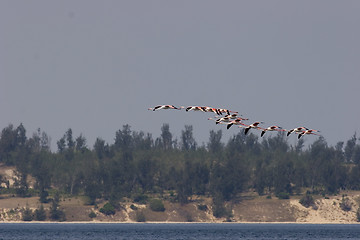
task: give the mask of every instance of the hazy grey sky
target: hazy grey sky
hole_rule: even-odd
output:
[[[112,144],[116,131],[126,124],[130,124],[133,130],[153,133],[154,138],[159,137],[162,123],[169,123],[171,132],[178,138],[185,124],[193,125],[195,138],[199,144],[208,140],[210,130],[224,129],[224,140],[240,130],[234,127],[229,130],[206,119],[213,114],[206,113],[164,110],[153,112],[146,109],[160,104],[187,105],[205,105],[235,110],[254,121],[265,121],[264,126],[276,124],[287,129],[303,126],[320,130],[329,144],[334,145],[339,141],[347,141],[357,130],[359,134],[360,111],[359,107],[360,77],[360,0],[333,1],[329,0],[307,1],[212,1],[208,0],[164,1],[90,1],[86,0],[56,1],[11,1],[1,0],[0,5],[0,128],[23,123],[29,136],[39,127],[52,137],[52,144],[55,149],[56,141],[71,127],[76,137],[81,133],[87,138],[88,146],[92,147],[97,136]],[[296,143],[296,136],[291,136],[288,143]],[[316,136],[306,136],[306,142],[312,141]]]

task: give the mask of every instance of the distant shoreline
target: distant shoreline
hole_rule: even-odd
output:
[[[162,212],[153,211],[147,204],[140,204],[128,201],[122,203],[122,208],[118,210],[112,215],[107,215],[99,211],[105,202],[100,203],[95,209],[95,206],[86,205],[81,197],[75,197],[63,199],[60,203],[61,208],[64,212],[66,216],[65,221],[52,221],[49,214],[50,204],[43,204],[47,217],[44,221],[36,221],[34,215],[31,221],[23,221],[23,211],[27,206],[33,213],[39,206],[39,197],[22,198],[16,197],[0,199],[0,223],[26,223],[49,224],[59,223],[68,224],[180,224],[291,224],[359,224],[357,214],[360,202],[360,191],[342,192],[350,202],[352,208],[348,211],[344,211],[341,207],[342,197],[338,195],[325,198],[319,196],[315,197],[316,208],[310,207],[305,207],[299,203],[299,198],[283,200],[277,199],[268,199],[264,196],[256,197],[232,205],[232,215],[229,219],[225,217],[219,218],[214,217],[212,210],[212,199],[208,198],[203,198],[201,203],[207,207],[206,211],[202,210],[198,208],[198,202],[193,202],[183,205],[165,200],[162,201],[166,209]],[[145,218],[137,219],[138,212],[144,214]],[[89,213],[93,213],[92,218]]]
[[[192,224],[196,225],[197,224],[230,224],[228,225],[235,224],[255,224],[253,225],[260,224],[296,224],[303,225],[307,224],[312,225],[310,224],[319,225],[360,225],[360,222],[116,222],[88,221],[76,221],[72,222],[66,221],[62,222],[44,221],[2,221],[0,224],[26,224],[141,224]]]

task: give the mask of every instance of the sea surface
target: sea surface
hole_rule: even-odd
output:
[[[201,223],[181,224],[173,223],[169,224],[163,223],[158,224],[148,223],[130,224],[118,223],[109,223],[105,224],[99,223],[30,223],[0,223],[0,239],[36,239],[40,240],[47,239],[64,239],[68,240],[79,239],[83,240],[98,239],[157,239],[194,239],[198,240],[207,239],[222,239],[226,240],[233,239],[360,239],[360,224],[239,224],[235,223],[223,224]]]

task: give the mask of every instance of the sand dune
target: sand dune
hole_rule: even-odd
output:
[[[243,222],[284,223],[288,222],[297,223],[357,223],[356,211],[358,210],[360,199],[360,192],[345,192],[346,196],[349,200],[351,204],[351,210],[347,211],[342,210],[340,206],[342,199],[342,195],[328,197],[330,198],[318,197],[315,201],[316,205],[315,209],[311,207],[306,208],[299,203],[299,199],[282,200],[276,199],[267,199],[264,197],[260,197],[244,200],[232,205],[233,213],[231,220],[234,222]],[[228,220],[224,218],[215,218],[212,213],[211,204],[211,199],[202,198],[202,203],[208,206],[207,211],[202,211],[197,208],[198,202],[193,202],[185,205],[164,201],[166,210],[163,212],[152,212],[146,204],[136,204],[129,202],[121,203],[123,208],[114,215],[107,216],[99,212],[99,208],[92,206],[85,205],[81,198],[72,197],[64,199],[60,202],[61,208],[65,211],[67,222],[136,222],[136,215],[137,211],[141,211],[145,214],[147,222],[220,222],[224,222]],[[37,197],[25,198],[10,197],[0,199],[0,222],[17,222],[22,220],[22,209],[26,207],[35,210],[40,204]],[[96,218],[92,219],[88,216],[91,211],[96,213]],[[138,210],[134,210],[130,207],[131,203],[137,206]],[[50,205],[44,204],[45,209],[49,209]]]

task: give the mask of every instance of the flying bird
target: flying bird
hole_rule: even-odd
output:
[[[222,113],[227,113],[225,114],[230,115],[230,113],[237,113],[239,112],[231,111],[227,109],[218,108],[217,110],[219,114],[220,113],[219,115],[222,115]]]
[[[241,125],[245,126],[245,132],[244,130],[245,136],[251,128],[258,129],[259,129],[261,128],[257,126],[260,124],[265,122],[254,122],[253,124],[249,125],[244,124],[242,123]]]
[[[232,120],[237,118],[239,116],[236,114],[230,114],[232,115],[227,115],[223,117],[219,116],[214,117],[217,119],[212,118],[208,118],[208,120],[215,120],[216,125],[217,124],[222,123],[228,123],[232,121]]]
[[[308,129],[299,133],[298,138],[299,139],[304,135],[311,134],[315,135],[319,135],[320,134],[316,134],[319,132],[320,132],[320,131],[312,129]]]
[[[287,132],[287,136],[289,136],[292,132],[299,133],[304,132],[302,131],[310,130],[308,128],[304,127],[299,127],[292,129]]]
[[[228,129],[233,125],[245,125],[241,122],[244,120],[248,120],[250,119],[238,117],[234,120],[230,121],[227,125],[227,129]]]
[[[227,130],[233,125],[238,125],[242,128],[245,128],[244,134],[245,132],[245,136],[251,128],[262,130],[261,137],[268,131],[287,131],[287,136],[294,132],[294,133],[298,134],[298,140],[304,135],[318,135],[319,130],[310,129],[303,127],[299,127],[289,130],[285,130],[278,126],[271,126],[267,128],[263,128],[258,125],[264,122],[255,122],[249,125],[243,123],[242,121],[250,119],[239,117],[238,112],[227,110],[229,109],[218,108],[214,108],[206,106],[190,106],[186,107],[182,106],[180,107],[176,107],[173,105],[159,105],[152,108],[147,109],[153,111],[163,109],[173,109],[180,110],[184,108],[188,111],[214,112],[218,115],[213,118],[208,118],[208,120],[215,120],[215,124],[227,124]],[[222,116],[224,112],[227,115]]]
[[[204,107],[196,106],[190,106],[186,108],[186,111],[200,111],[205,112],[205,108]]]
[[[205,112],[213,112],[219,115],[221,115],[221,112],[218,111],[218,109],[210,107],[204,106],[206,107],[202,107],[202,110],[203,108]]]
[[[286,131],[281,128],[282,127],[276,126],[271,126],[267,128],[259,128],[263,130],[261,133],[261,138],[266,132],[267,131]]]
[[[153,111],[163,109],[172,109],[181,110],[181,106],[180,108],[178,108],[173,105],[159,105],[157,106],[153,107],[155,108],[148,108],[148,110],[152,110]]]

